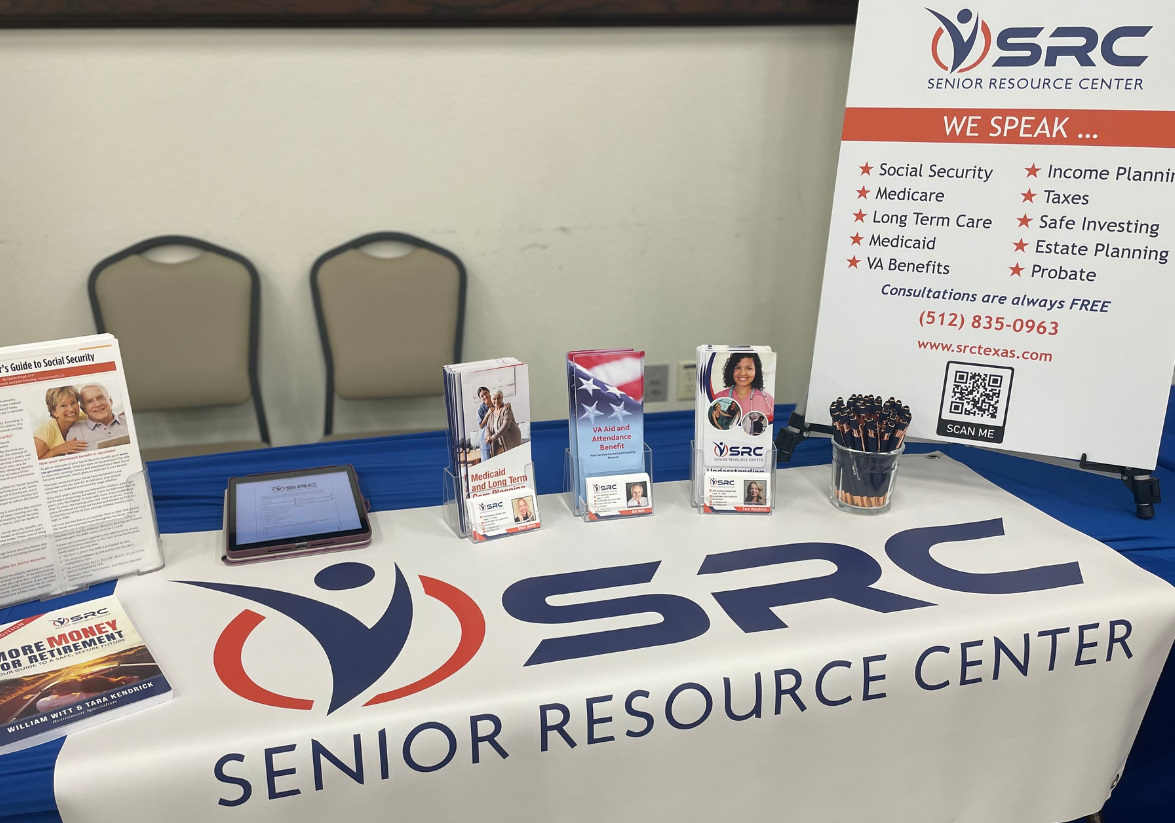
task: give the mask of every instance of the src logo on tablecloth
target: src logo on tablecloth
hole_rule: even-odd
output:
[[[567,633],[542,639],[523,663],[526,668],[686,642],[707,633],[711,627],[710,613],[691,596],[668,592],[612,595],[615,588],[649,584],[662,563],[655,561],[542,575],[517,581],[501,592],[501,605],[508,616],[522,623],[564,627],[609,618],[659,616],[656,622]],[[747,634],[788,628],[776,612],[777,608],[830,599],[882,614],[933,607],[936,603],[877,587],[884,571],[878,560],[865,551],[838,543],[806,542],[734,550],[707,555],[696,574],[704,579],[744,570],[819,560],[832,565],[836,571],[822,576],[746,587],[710,590],[710,596],[738,629]],[[346,611],[311,598],[274,589],[201,581],[175,581],[251,600],[294,620],[320,644],[330,663],[334,683],[328,714],[348,704],[378,681],[392,666],[406,642],[412,622],[412,596],[398,566],[393,596],[378,621],[370,628]],[[926,584],[950,591],[1000,596],[1083,584],[1079,563],[1073,562],[991,573],[968,572],[945,566],[932,556],[932,548],[943,543],[986,539],[1004,535],[1002,519],[910,529],[888,538],[884,554],[898,568]],[[363,706],[384,703],[418,693],[456,674],[480,651],[485,635],[485,618],[479,606],[464,592],[442,581],[421,575],[424,593],[444,603],[460,620],[461,638],[448,660],[432,673],[405,686],[373,696]],[[243,643],[265,617],[246,608],[221,631],[214,648],[214,670],[224,685],[237,695],[254,703],[288,709],[311,710],[314,701],[273,693],[251,679],[242,666]],[[344,561],[321,570],[313,580],[321,589],[333,591],[356,589],[374,580],[375,571],[366,564]],[[550,602],[554,598],[595,594],[598,598],[570,603]]]
[[[398,565],[393,595],[380,619],[370,628],[342,609],[305,596],[268,588],[198,581],[175,581],[240,597],[268,607],[295,621],[319,643],[330,664],[334,684],[328,714],[344,706],[375,683],[391,668],[407,641],[413,621],[412,595]],[[466,593],[443,581],[421,575],[424,593],[446,605],[460,621],[461,636],[456,649],[445,663],[426,676],[408,685],[375,695],[363,704],[369,706],[392,701],[424,690],[443,681],[464,667],[480,649],[485,635],[485,619],[479,607]],[[254,703],[288,709],[311,710],[315,701],[278,694],[254,682],[243,668],[242,651],[245,642],[266,617],[245,608],[222,631],[214,648],[214,667],[218,678],[235,694]],[[313,580],[319,588],[330,591],[356,589],[372,581],[376,571],[364,563],[341,562],[321,570]]]

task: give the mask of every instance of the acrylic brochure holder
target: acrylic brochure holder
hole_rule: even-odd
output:
[[[478,543],[542,528],[533,462],[526,464],[524,471],[528,480],[523,486],[499,493],[465,499],[462,493],[462,481],[448,468],[443,469],[443,517],[448,527],[459,537]],[[478,523],[489,517],[495,517],[505,525],[491,534],[484,533],[476,527]],[[461,516],[461,505],[467,506],[465,517]],[[484,515],[478,512],[485,509],[493,509]]]
[[[645,443],[643,447],[641,468],[626,472],[593,472],[587,469],[582,458],[578,460],[572,457],[571,449],[565,449],[564,472],[564,496],[569,509],[585,522],[599,522],[653,514],[655,503],[653,496],[653,470],[652,451]],[[640,493],[639,505],[629,505],[635,498],[631,496],[635,490]],[[591,505],[599,501],[600,505]]]
[[[769,515],[774,512],[776,500],[776,473],[777,451],[773,444],[770,448],[765,465],[761,468],[719,469],[705,467],[703,451],[691,440],[691,505],[702,514],[726,514]]]
[[[127,478],[125,494],[107,491],[105,498],[111,501],[96,515],[79,517],[54,533],[30,536],[18,541],[0,544],[0,608],[33,600],[50,598],[83,590],[90,586],[131,574],[153,571],[164,566],[158,527],[148,473],[145,469]],[[102,489],[85,490],[96,498],[102,497]]]

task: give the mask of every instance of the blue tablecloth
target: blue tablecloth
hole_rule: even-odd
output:
[[[355,466],[373,511],[437,505],[442,501],[442,468],[448,464],[444,432],[320,444],[156,462],[148,465],[161,532],[211,531],[221,527],[223,493],[229,476],[350,463]],[[963,446],[910,445],[910,452],[942,450],[1006,490],[1070,526],[1101,541],[1169,582],[1175,583],[1175,517],[1160,504],[1152,521],[1137,520],[1131,495],[1119,480]],[[1108,823],[1167,823],[1175,817],[1175,662],[1169,659],[1131,754],[1125,774],[1104,812]],[[54,765],[63,741],[59,740],[0,758],[0,817],[7,823],[59,823],[52,787]],[[652,451],[655,481],[688,479],[692,411],[647,414],[645,439]],[[566,420],[532,424],[533,455],[540,494],[561,492],[567,435]],[[0,610],[1,623],[112,592],[113,582],[48,603],[36,603]],[[1175,494],[1175,414],[1169,405],[1157,474],[1168,494]],[[803,466],[830,462],[830,444],[826,439],[810,439],[798,448],[790,465]],[[787,421],[791,406],[776,407],[776,425]]]

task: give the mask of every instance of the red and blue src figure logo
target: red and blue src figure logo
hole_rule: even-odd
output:
[[[344,610],[305,596],[268,588],[199,581],[176,581],[253,601],[276,611],[296,622],[314,638],[326,655],[331,667],[333,686],[328,715],[347,704],[377,682],[392,667],[408,639],[413,621],[412,594],[402,573],[396,565],[394,593],[379,620],[370,628]],[[376,695],[363,703],[367,706],[384,703],[418,693],[445,680],[465,666],[479,651],[485,636],[485,618],[479,607],[466,593],[446,582],[420,575],[424,593],[446,605],[459,620],[461,635],[456,649],[444,663],[429,674],[405,686]],[[311,710],[314,700],[277,694],[256,683],[245,670],[242,660],[243,644],[266,617],[247,608],[238,614],[222,631],[214,648],[214,667],[218,677],[233,693],[254,703],[288,709]],[[369,584],[375,577],[375,569],[363,563],[341,562],[322,569],[314,578],[315,585],[326,591],[352,590]]]
[[[928,8],[929,12],[940,21],[941,25],[933,36],[931,47],[931,52],[935,62],[942,70],[951,73],[964,73],[977,67],[989,54],[992,44],[992,36],[988,24],[980,19],[972,10],[964,8],[956,16],[957,23],[941,13]],[[940,49],[944,34],[948,34],[952,48],[950,66],[942,58]],[[978,58],[964,67],[964,64],[975,51],[981,35],[983,42]],[[969,34],[964,34],[964,29],[969,23],[971,26]]]

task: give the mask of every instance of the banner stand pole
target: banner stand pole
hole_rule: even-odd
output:
[[[1136,517],[1147,521],[1155,516],[1154,504],[1161,502],[1160,481],[1148,470],[1090,462],[1086,459],[1088,454],[1083,453],[1077,466],[1082,470],[1118,476],[1133,495],[1136,508]],[[814,432],[831,436],[836,434],[831,426],[808,423],[805,418],[806,396],[791,414],[786,427],[779,430],[775,440],[778,457],[778,462],[787,463],[800,443]]]
[[[793,451],[813,432],[831,436],[835,433],[832,427],[819,424],[811,424],[806,422],[803,412],[793,411],[789,418],[787,427],[780,429],[775,441],[779,462],[790,462]]]
[[[779,431],[775,440],[775,444],[778,456],[778,462],[790,462],[792,454],[799,444],[813,432],[834,436],[835,432],[833,427],[820,424],[810,424],[805,420],[807,396],[805,395],[790,415],[787,426]]]

